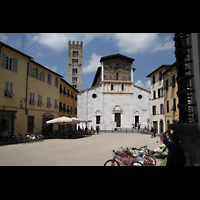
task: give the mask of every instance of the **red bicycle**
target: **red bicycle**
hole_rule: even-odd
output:
[[[141,163],[137,161],[126,152],[125,154],[125,152],[117,151],[113,150],[113,158],[105,162],[104,166],[143,166],[142,163]]]

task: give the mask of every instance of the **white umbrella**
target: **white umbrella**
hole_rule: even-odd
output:
[[[78,124],[82,121],[79,119],[74,117],[70,118],[72,119],[72,123],[74,124]]]
[[[64,116],[62,117],[56,118],[45,122],[48,124],[51,123],[69,123],[73,121],[71,118],[65,117]]]

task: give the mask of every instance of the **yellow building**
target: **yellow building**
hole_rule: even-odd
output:
[[[57,127],[53,127],[53,125],[47,125],[45,122],[50,119],[55,118],[59,116],[59,93],[60,77],[63,77],[40,64],[34,61],[33,62],[33,58],[19,51],[4,43],[0,42],[0,139],[9,138],[15,134],[23,134],[33,131],[37,133],[42,133],[47,136],[52,134]]]
[[[62,116],[69,117],[77,117],[77,102],[78,90],[71,86],[68,82],[61,78],[60,81],[60,87],[59,108],[59,116],[62,117]]]
[[[164,89],[165,109],[165,119],[166,129],[168,129],[168,125],[174,123],[178,121],[179,114],[179,110],[177,106],[178,104],[178,99],[177,94],[178,86],[176,81],[177,75],[176,67],[173,63],[163,74],[164,78]]]
[[[65,116],[66,117],[77,117],[77,104],[78,90],[71,86],[68,82],[61,78],[60,81],[60,86],[59,107],[59,117]],[[61,131],[61,126],[59,126],[59,130]],[[68,125],[67,126],[68,128]],[[63,127],[62,128],[63,130]]]

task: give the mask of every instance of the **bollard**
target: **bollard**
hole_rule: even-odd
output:
[[[126,128],[126,132],[127,134],[127,130]]]

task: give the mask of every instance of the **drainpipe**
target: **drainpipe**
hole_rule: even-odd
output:
[[[28,117],[28,110],[27,105],[28,99],[27,101],[28,95],[28,79],[29,67],[29,63],[31,63],[31,59],[29,58],[30,61],[27,63],[27,68],[26,81],[26,94],[25,101],[26,99],[25,104],[25,113]]]
[[[164,76],[162,76],[163,84],[163,89],[164,97],[163,95],[164,100],[163,107],[164,121],[164,125],[163,123],[164,127],[163,126],[164,131],[168,130],[166,128],[167,123],[166,120],[165,105],[165,86],[164,88],[165,81]],[[165,126],[165,130],[164,128]]]

